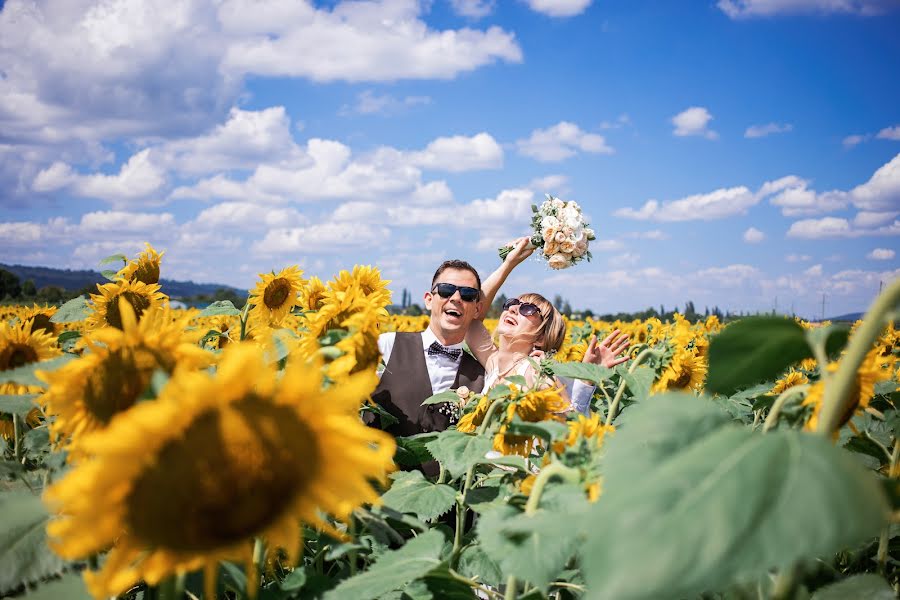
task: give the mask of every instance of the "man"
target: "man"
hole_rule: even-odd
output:
[[[421,406],[422,401],[436,393],[465,386],[474,391],[481,391],[484,379],[484,369],[471,355],[463,351],[463,342],[469,325],[483,310],[480,276],[470,264],[461,260],[449,260],[441,264],[434,274],[429,291],[424,294],[425,307],[430,313],[430,326],[422,332],[388,332],[379,337],[379,347],[386,365],[379,385],[372,397],[375,402],[397,419],[398,423],[389,426],[384,429],[395,436],[407,436],[425,432],[442,431],[450,425],[449,415],[440,411],[440,405]]]

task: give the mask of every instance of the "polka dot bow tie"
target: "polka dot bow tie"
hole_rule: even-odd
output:
[[[438,355],[442,355],[457,361],[461,355],[462,351],[461,349],[453,349],[445,347],[435,341],[427,348],[427,354],[431,356]]]

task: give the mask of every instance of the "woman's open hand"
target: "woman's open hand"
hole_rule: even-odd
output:
[[[618,356],[626,351],[630,345],[630,339],[617,328],[598,344],[596,335],[592,335],[584,356],[582,362],[587,363],[600,365],[604,367],[611,368],[625,362],[630,358],[627,355],[623,356]]]

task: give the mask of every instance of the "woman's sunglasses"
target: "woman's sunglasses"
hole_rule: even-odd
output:
[[[518,313],[523,316],[528,317],[536,314],[543,317],[538,306],[529,302],[522,302],[516,298],[510,298],[503,305],[502,310],[505,311],[509,310],[513,306],[519,305]]]
[[[467,302],[472,302],[477,300],[480,295],[480,291],[475,288],[455,285],[450,283],[437,283],[432,290],[432,292],[437,291],[439,296],[446,299],[451,297],[459,290],[461,300]]]

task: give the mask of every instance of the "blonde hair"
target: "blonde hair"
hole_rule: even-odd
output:
[[[550,353],[558,351],[564,343],[566,332],[566,325],[561,315],[549,301],[541,295],[536,293],[527,293],[517,296],[521,302],[529,302],[538,306],[541,312],[542,320],[538,333],[538,338],[536,342],[544,352]]]

